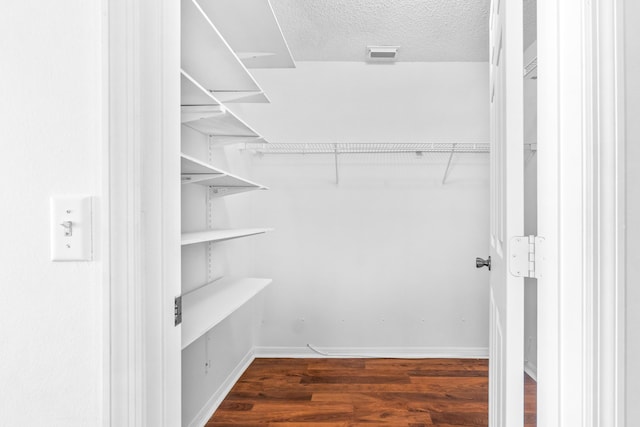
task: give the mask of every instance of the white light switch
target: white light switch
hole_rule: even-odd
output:
[[[91,261],[92,251],[91,198],[86,196],[52,196],[50,210],[51,226],[51,261]]]

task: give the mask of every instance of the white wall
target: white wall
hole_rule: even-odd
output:
[[[488,273],[475,270],[474,257],[488,255],[488,155],[456,155],[447,184],[441,185],[447,155],[426,155],[420,159],[413,154],[400,156],[341,157],[339,186],[335,186],[332,157],[280,156],[253,157],[252,176],[272,189],[252,197],[254,216],[277,231],[255,242],[256,261],[254,274],[274,278],[274,284],[265,291],[265,307],[259,339],[260,351],[304,352],[306,343],[340,351],[411,351],[417,354],[485,354],[488,341]],[[299,63],[296,70],[256,70],[254,74],[272,101],[272,105],[247,105],[234,109],[273,142],[419,142],[439,140],[488,140],[488,65],[480,63],[370,65],[357,63]]]
[[[355,62],[298,62],[296,69],[256,69],[251,71],[270,99],[272,104],[257,104],[229,105],[272,142],[422,142],[426,140],[455,139],[488,141],[488,112],[486,105],[488,74],[486,63],[417,63],[371,64]]]
[[[0,159],[2,207],[0,217],[3,230],[0,240],[0,300],[3,304],[0,328],[0,426],[96,426],[101,424],[102,380],[102,290],[100,286],[100,253],[97,262],[52,263],[49,259],[49,197],[53,194],[73,194],[100,195],[101,102],[101,74],[101,2],[71,1],[29,1],[3,2],[0,11],[0,144],[2,148]]]
[[[625,33],[626,115],[626,147],[627,161],[626,165],[627,205],[627,255],[626,283],[627,345],[627,426],[633,426],[640,425],[640,358],[640,335],[638,328],[640,321],[640,254],[640,193],[638,186],[640,179],[640,116],[640,84],[637,79],[640,74],[640,29],[637,24],[640,17],[640,3],[632,0],[627,0],[624,5],[625,11]]]

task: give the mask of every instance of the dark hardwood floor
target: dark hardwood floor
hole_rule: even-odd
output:
[[[240,426],[245,427],[359,427],[487,426],[488,372],[487,360],[463,359],[255,359],[207,424],[208,427]],[[535,402],[527,401],[526,427],[535,427]],[[525,386],[529,399],[532,392],[535,399],[535,382],[529,378]]]
[[[525,417],[525,427],[537,427],[537,385],[535,380],[525,373],[524,383],[525,395],[524,407]]]

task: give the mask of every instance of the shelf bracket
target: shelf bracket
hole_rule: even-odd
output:
[[[453,145],[452,143],[452,148],[450,153],[448,161],[444,174],[442,182],[443,186],[445,184],[450,168],[452,160],[456,147],[457,144],[455,142]]]

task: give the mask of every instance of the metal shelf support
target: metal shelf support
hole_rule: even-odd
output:
[[[443,186],[445,184],[449,171],[451,164],[453,156],[456,150],[456,146],[455,142],[452,146],[450,154],[448,160],[446,168],[444,174],[442,182]]]

